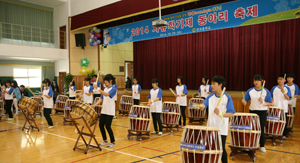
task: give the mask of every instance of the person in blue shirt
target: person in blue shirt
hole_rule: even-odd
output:
[[[207,76],[203,76],[202,79],[202,83],[199,88],[198,91],[198,93],[199,97],[205,100],[208,96],[209,95],[213,93],[211,86],[209,83],[209,80]],[[211,109],[206,109],[206,114],[208,119],[209,111]]]
[[[181,113],[183,120],[183,126],[181,126],[181,117],[180,115],[179,123],[179,127],[184,128],[186,125],[186,116],[185,112],[187,104],[187,87],[184,83],[184,79],[183,76],[178,76],[177,79],[177,86],[175,88],[176,94],[174,96],[176,97],[176,101],[180,106]]]

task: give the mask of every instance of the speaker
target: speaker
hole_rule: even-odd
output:
[[[76,47],[82,47],[83,50],[85,45],[86,47],[85,34],[84,33],[77,33],[76,35],[75,33]]]

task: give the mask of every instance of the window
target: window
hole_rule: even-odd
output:
[[[17,67],[19,68],[14,68],[13,71],[14,76],[14,80],[16,80],[19,86],[22,85],[26,86],[25,87],[29,86],[30,87],[40,87],[41,85],[41,67],[31,67],[21,68]]]

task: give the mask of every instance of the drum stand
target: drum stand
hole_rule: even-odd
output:
[[[129,111],[121,110],[119,110],[119,115],[123,114],[123,116],[128,115],[129,115]]]
[[[230,155],[232,159],[233,160],[234,160],[234,156],[241,154],[248,154],[251,158],[253,161],[254,162],[256,161],[256,157],[255,154],[257,149],[260,149],[258,148],[247,148],[243,147],[229,146],[231,148],[231,152]]]
[[[138,138],[141,142],[142,141],[142,137],[143,135],[148,136],[149,140],[150,138],[150,131],[140,131],[132,130],[128,130],[128,135],[127,136],[129,140],[131,136],[137,136],[137,140]]]
[[[95,133],[94,135],[97,126],[96,124],[98,124],[99,119],[98,117],[93,129],[91,129],[91,128],[83,117],[76,118],[72,118],[70,114],[70,118],[75,126],[77,130],[79,135],[77,140],[73,149],[75,152],[75,149],[83,150],[85,153],[86,155],[87,153],[91,146],[93,148],[97,148],[101,151],[102,150],[98,142],[95,137]],[[86,147],[84,150],[84,148],[80,148],[78,147],[78,143],[80,139],[80,137],[81,137]],[[77,120],[81,120],[86,124],[80,128],[80,130],[75,121]],[[86,140],[85,140],[83,136],[86,136],[90,138],[88,142],[88,144]],[[89,133],[87,133],[83,132],[83,131],[85,127],[87,128]],[[91,143],[92,139],[95,141],[96,145],[92,145]]]
[[[273,146],[276,146],[276,139],[280,140],[281,143],[283,143],[282,137],[284,136],[280,135],[276,135],[264,134],[266,135],[265,139],[271,139],[272,141]]]
[[[41,104],[39,104],[38,109],[36,112],[36,114],[34,117],[36,118],[36,115],[38,115],[41,117],[42,117],[42,111],[43,105]]]
[[[25,122],[23,126],[22,131],[25,129],[27,129],[27,133],[30,129],[36,128],[39,132],[39,129],[36,123],[35,124],[35,120],[34,117],[36,116],[36,112],[35,110],[33,114],[30,113],[26,107],[22,109],[20,106],[20,110],[22,110],[23,115],[24,113],[25,118]],[[29,126],[26,126],[27,122],[29,123]]]
[[[203,123],[205,118],[195,118],[189,117],[189,125],[190,125],[194,122],[199,122],[201,126],[202,124],[203,126]]]
[[[162,128],[166,128],[166,131],[169,127],[171,131],[169,132],[173,133],[173,128],[176,128],[178,132],[179,130],[178,126],[179,128],[179,125],[178,124],[174,125],[176,124],[162,124]]]
[[[69,114],[71,110],[72,109],[66,109],[65,107],[64,112],[64,116],[63,121],[64,119],[63,123],[65,126],[65,123],[71,123],[71,125],[74,125],[73,121],[70,119],[70,114]]]

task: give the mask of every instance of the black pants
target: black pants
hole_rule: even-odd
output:
[[[141,100],[137,99],[134,99],[134,105],[139,105],[139,101]]]
[[[159,125],[159,132],[162,132],[162,124],[161,117],[161,113],[152,113],[153,124],[155,132],[156,131],[158,131],[157,126],[157,122]]]
[[[250,113],[254,113],[258,115],[260,120],[261,132],[260,143],[260,147],[264,147],[265,141],[265,135],[264,128],[266,124],[267,115],[267,111],[266,111],[250,110]]]
[[[13,115],[11,109],[13,101],[12,99],[10,100],[6,100],[6,107],[5,108],[6,112],[9,116],[9,118],[13,118]]]
[[[56,104],[56,102],[57,96],[54,96],[53,99],[53,103]]]
[[[223,163],[227,163],[228,162],[226,149],[225,148],[226,140],[227,136],[225,135],[221,135],[222,143],[223,152],[222,155],[222,160],[221,158],[222,162]]]
[[[52,118],[50,117],[51,111],[52,108],[44,108],[44,117],[45,117],[47,121],[49,126],[53,126]]]
[[[104,114],[101,114],[100,117],[99,127],[104,141],[108,140],[107,139],[106,133],[105,129],[106,128],[107,131],[110,137],[111,143],[114,143],[115,141],[114,135],[112,130],[111,127],[112,122],[113,118],[113,116]],[[105,126],[105,128],[103,127]]]
[[[69,97],[69,99],[74,100],[75,100],[76,97]]]
[[[288,136],[287,124],[286,122],[283,134],[283,136]],[[285,113],[285,119],[287,119],[287,113]]]
[[[186,126],[186,113],[185,115],[186,106],[180,106],[181,114],[179,122],[179,125],[181,125],[181,116],[183,119],[183,125]]]
[[[94,100],[96,97],[100,97],[102,95],[100,94],[94,94]]]

